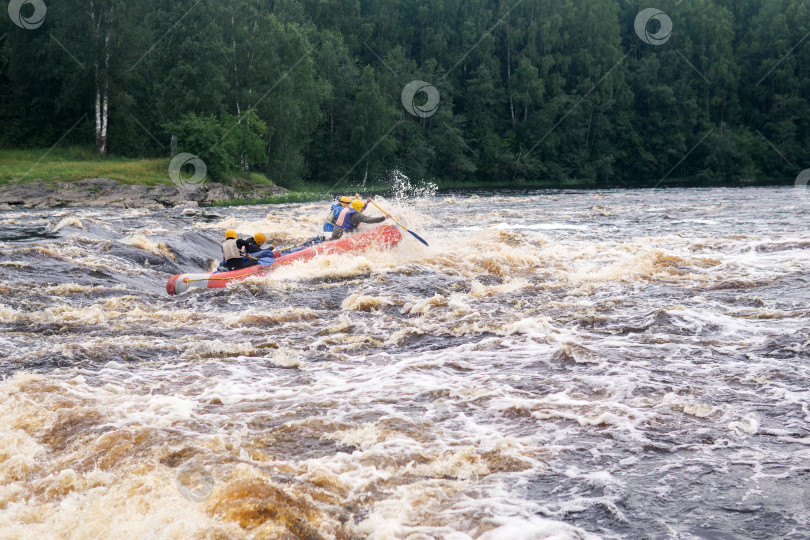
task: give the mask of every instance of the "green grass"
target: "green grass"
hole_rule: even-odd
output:
[[[158,158],[136,159],[113,156],[98,156],[92,148],[81,147],[55,148],[50,152],[46,149],[32,149],[18,150],[0,149],[0,186],[11,183],[41,181],[48,182],[60,181],[69,182],[89,178],[110,178],[126,184],[141,184],[151,186],[171,183],[168,173],[169,158]]]
[[[248,178],[256,185],[274,185],[274,183],[270,180],[263,174],[259,173],[249,173]]]
[[[290,192],[282,195],[269,196],[260,198],[247,198],[235,199],[227,201],[214,201],[211,206],[219,207],[249,205],[268,204],[298,203],[325,200],[331,198],[328,194],[315,192]]]

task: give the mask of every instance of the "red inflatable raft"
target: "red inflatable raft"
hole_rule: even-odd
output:
[[[384,225],[367,232],[347,236],[338,240],[325,242],[303,250],[280,257],[270,266],[254,266],[229,272],[198,274],[178,274],[171,277],[166,284],[168,294],[173,295],[182,293],[191,288],[224,288],[229,282],[241,280],[253,275],[265,275],[278,267],[298,261],[308,260],[318,255],[346,252],[360,252],[372,248],[384,249],[396,244],[403,238],[395,225]]]

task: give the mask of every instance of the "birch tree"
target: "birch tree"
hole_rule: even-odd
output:
[[[95,101],[94,115],[95,123],[95,147],[97,152],[103,155],[107,153],[108,147],[108,130],[110,87],[110,68],[111,40],[113,29],[113,19],[115,11],[115,0],[89,0],[89,14],[92,24],[92,50],[94,77]]]

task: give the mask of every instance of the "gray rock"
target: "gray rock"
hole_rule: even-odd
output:
[[[25,184],[3,186],[0,190],[0,204],[21,205],[30,201],[32,205],[38,204],[47,200],[54,190],[42,182],[32,182]]]
[[[234,188],[218,183],[210,183],[205,185],[206,191],[205,196],[202,202],[208,204],[218,201],[228,201],[240,197]]]
[[[195,186],[186,186],[182,188],[172,185],[162,185],[151,187],[142,185],[122,184],[109,178],[88,178],[73,182],[59,182],[47,183],[39,181],[21,184],[13,184],[0,187],[0,209],[10,209],[16,207],[33,208],[71,206],[109,206],[125,208],[155,208],[197,206],[205,206],[217,201],[227,201],[239,198],[252,197],[261,197],[286,193],[286,189],[275,186],[243,186],[243,190],[237,191],[233,187],[214,182]]]

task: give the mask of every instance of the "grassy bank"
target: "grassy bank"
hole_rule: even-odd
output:
[[[64,149],[56,148],[49,152],[47,149],[30,149],[18,150],[0,149],[0,185],[37,181],[50,182],[58,181],[69,182],[89,178],[109,178],[127,184],[139,184],[151,186],[171,183],[168,173],[169,158],[159,158],[135,159],[116,156],[100,156],[91,149],[80,147],[69,147]]]
[[[324,192],[291,192],[280,195],[269,196],[260,198],[239,198],[227,201],[217,201],[211,204],[211,206],[218,207],[239,206],[248,205],[271,204],[298,203],[315,201],[319,201],[331,197]]]
[[[4,185],[40,181],[48,183],[57,181],[69,182],[90,178],[109,178],[125,184],[153,186],[172,184],[168,171],[170,158],[129,158],[111,155],[99,156],[92,147],[68,147],[52,149],[0,149],[0,185]],[[249,173],[235,182],[237,189],[249,185],[273,185],[263,174]],[[207,181],[214,181],[209,177]]]

